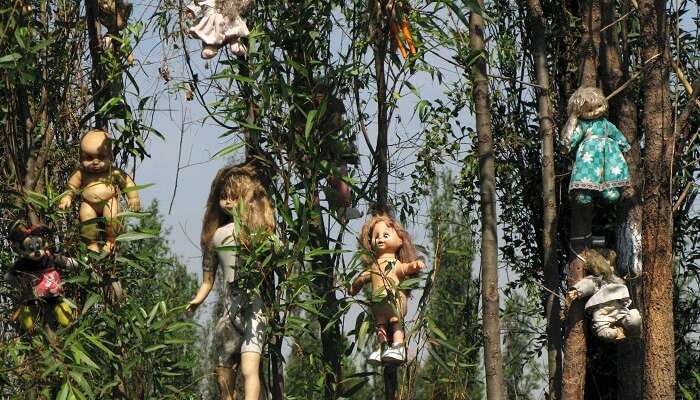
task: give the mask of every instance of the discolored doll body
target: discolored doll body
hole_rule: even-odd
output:
[[[368,252],[368,256],[364,259],[365,269],[353,282],[349,290],[350,295],[356,295],[366,283],[371,282],[372,291],[370,299],[372,304],[371,308],[380,344],[388,343],[388,337],[387,326],[392,330],[392,341],[389,348],[385,351],[376,351],[371,354],[369,361],[376,364],[382,361],[392,363],[403,363],[406,357],[405,352],[403,323],[406,312],[406,294],[404,290],[399,289],[399,284],[407,277],[418,273],[426,267],[423,262],[416,259],[416,252],[408,234],[399,222],[386,215],[379,215],[371,218],[363,227],[360,240],[361,247]]]
[[[99,130],[92,130],[83,136],[81,143],[80,161],[81,167],[72,174],[68,183],[68,192],[60,201],[59,208],[66,209],[71,205],[74,196],[79,193],[82,198],[79,213],[80,220],[83,225],[81,233],[89,249],[96,252],[100,252],[99,235],[95,218],[105,217],[105,243],[102,249],[109,252],[113,249],[119,225],[117,217],[120,211],[119,196],[124,190],[134,187],[135,183],[128,174],[112,165],[112,158],[111,141],[106,132]],[[140,210],[140,200],[137,190],[128,190],[126,194],[129,208],[134,211]]]

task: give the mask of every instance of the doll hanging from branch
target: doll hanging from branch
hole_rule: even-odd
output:
[[[365,269],[353,282],[348,292],[352,296],[356,295],[366,283],[371,282],[371,308],[381,348],[370,354],[368,362],[372,364],[387,363],[404,363],[406,359],[404,320],[407,310],[407,290],[400,288],[400,284],[406,277],[418,274],[426,265],[417,258],[415,248],[407,232],[400,223],[387,215],[375,215],[361,227],[360,246],[366,253],[362,258]],[[387,349],[383,351],[383,347],[388,341],[389,327],[392,334],[392,340]]]
[[[82,197],[79,213],[79,217],[82,225],[81,234],[89,249],[100,253],[99,234],[97,227],[98,218],[102,217],[104,221],[105,242],[102,251],[111,252],[115,245],[116,235],[119,228],[120,194],[126,193],[129,208],[133,211],[138,211],[140,207],[140,199],[134,182],[128,174],[112,165],[112,147],[111,140],[107,133],[101,130],[93,129],[82,137],[80,143],[80,168],[71,175],[68,184],[67,192],[59,203],[60,210],[69,208],[75,195],[79,193]]]
[[[606,342],[618,342],[630,336],[639,334],[641,325],[641,317],[638,309],[630,309],[631,301],[628,289],[623,280],[614,273],[614,266],[616,262],[616,252],[606,249],[600,250],[586,250],[583,254],[585,261],[584,267],[588,275],[574,285],[572,289],[567,293],[565,309],[568,309],[572,302],[580,298],[588,298],[584,307],[587,313],[591,315],[591,327],[596,336]]]
[[[386,0],[385,7],[389,26],[394,44],[401,54],[404,60],[409,58],[409,53],[411,57],[417,53],[410,27],[407,15],[408,7],[402,2],[398,5],[399,13],[397,13],[397,6],[395,0]]]
[[[220,48],[228,44],[232,53],[241,56],[246,55],[247,49],[242,40],[250,34],[244,16],[252,6],[254,0],[196,0],[187,6],[186,12],[188,16],[195,19],[197,23],[188,30],[191,36],[202,41],[201,58],[206,59],[213,58],[218,52]]]
[[[630,149],[629,143],[616,126],[605,118],[608,108],[607,100],[600,89],[593,87],[585,87],[577,89],[569,100],[568,105],[569,118],[562,133],[561,144],[565,153],[576,150],[576,156],[570,180],[569,191],[574,201],[580,204],[590,204],[594,196],[599,193],[607,202],[616,202],[620,196],[619,188],[629,186],[630,178],[627,163],[622,153]]]
[[[19,224],[10,231],[9,239],[19,258],[5,275],[5,279],[19,289],[20,295],[20,306],[13,315],[12,320],[19,320],[21,325],[25,330],[30,332],[34,331],[37,321],[48,322],[47,318],[52,315],[56,322],[65,328],[75,318],[75,307],[63,297],[63,283],[58,270],[77,266],[77,262],[73,258],[52,254],[46,237],[51,233],[50,229],[42,224],[29,227]],[[53,315],[47,311],[53,311]]]
[[[217,174],[212,183],[204,217],[201,238],[201,245],[203,252],[203,282],[195,296],[188,304],[188,310],[194,310],[203,303],[213,288],[217,269],[222,268],[224,281],[223,294],[224,311],[215,327],[214,336],[214,345],[218,352],[218,364],[216,371],[222,400],[234,399],[233,392],[236,380],[236,370],[239,363],[243,374],[246,400],[259,400],[261,383],[259,374],[261,355],[263,351],[267,321],[260,292],[252,281],[264,282],[262,271],[253,271],[253,279],[247,279],[243,269],[245,261],[239,250],[257,248],[261,241],[273,239],[274,229],[274,211],[267,190],[254,167],[248,164],[223,167]]]

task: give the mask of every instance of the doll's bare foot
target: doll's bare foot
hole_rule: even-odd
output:
[[[215,57],[218,52],[219,48],[217,46],[209,45],[204,45],[202,49],[201,54],[202,59],[210,59],[214,57]]]

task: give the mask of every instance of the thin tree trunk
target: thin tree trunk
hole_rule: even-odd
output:
[[[648,62],[642,82],[644,103],[643,122],[645,129],[644,196],[642,232],[643,236],[643,310],[644,379],[643,388],[644,400],[674,399],[675,375],[672,266],[673,262],[672,245],[673,226],[672,209],[672,169],[674,141],[669,83],[669,70],[668,59],[664,56],[668,34],[664,0],[642,0],[638,2],[641,32],[642,60]]]
[[[558,399],[561,388],[561,362],[562,326],[560,316],[560,305],[558,299],[554,294],[559,289],[560,275],[557,262],[556,217],[557,212],[556,205],[554,154],[554,145],[553,141],[554,131],[553,113],[549,96],[550,92],[549,75],[546,59],[546,20],[539,0],[528,0],[527,4],[530,24],[531,41],[533,48],[534,65],[537,83],[538,113],[542,143],[542,185],[543,207],[543,240],[542,245],[544,258],[543,262],[545,286],[549,291],[546,301],[548,368],[549,375],[548,384],[549,391],[548,400]]]
[[[562,387],[562,400],[582,400],[584,396],[587,360],[587,348],[585,327],[584,304],[581,300],[576,300],[570,308],[565,324],[564,353]],[[580,51],[581,63],[580,75],[581,79],[580,87],[596,86],[598,78],[597,73],[601,20],[599,0],[585,0],[582,5],[583,32]],[[583,278],[585,274],[583,262],[576,256],[589,247],[588,240],[579,238],[590,238],[591,232],[592,209],[591,205],[583,206],[571,201],[570,214],[570,262],[567,280],[567,284],[570,288]],[[579,237],[578,241],[572,240]]]
[[[622,190],[617,210],[617,241],[618,265],[630,272],[627,276],[629,289],[633,300],[633,306],[639,307],[640,301],[638,280],[634,279],[641,270],[642,254],[641,232],[642,212],[640,195],[642,188],[642,181],[640,172],[641,152],[637,127],[638,114],[631,89],[627,88],[610,100],[610,119],[620,130],[631,145],[631,150],[625,154],[632,184]],[[642,377],[642,351],[640,338],[630,337],[617,346],[617,362],[618,400],[634,400],[641,399]],[[606,93],[610,93],[622,85],[629,78],[629,74],[623,63],[620,51],[618,28],[612,25],[603,35],[603,47],[601,63],[603,76],[603,87]],[[608,26],[617,19],[614,2],[610,0],[602,0],[602,24]]]
[[[478,148],[480,171],[480,190],[482,221],[481,238],[481,263],[484,343],[484,359],[487,395],[487,400],[500,400],[506,398],[500,342],[499,292],[497,262],[497,230],[495,176],[495,166],[488,85],[486,57],[480,56],[472,66],[473,91],[478,139]],[[484,35],[484,21],[482,16],[472,11],[469,18],[470,48],[473,53],[485,52]],[[483,10],[483,0],[478,1]]]
[[[387,206],[388,202],[388,126],[389,124],[387,111],[386,90],[385,64],[387,52],[387,35],[385,9],[382,1],[378,0],[372,0],[373,7],[375,26],[373,31],[374,39],[373,47],[375,59],[375,71],[377,87],[377,129],[376,160],[378,173],[377,196],[377,202],[381,209]]]
[[[107,130],[107,120],[97,114],[105,103],[106,97],[105,93],[106,78],[100,61],[102,52],[99,36],[99,24],[97,21],[97,0],[88,0],[85,2],[86,16],[86,20],[88,31],[89,46],[92,64],[92,89],[94,112],[95,128]]]

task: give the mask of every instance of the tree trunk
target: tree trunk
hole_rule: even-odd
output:
[[[631,145],[631,150],[625,154],[632,184],[621,191],[621,196],[617,209],[617,219],[618,223],[616,248],[618,255],[618,266],[622,267],[620,272],[627,270],[628,284],[634,307],[639,307],[640,301],[638,280],[634,279],[641,273],[642,252],[641,233],[642,211],[640,195],[642,188],[642,181],[640,172],[641,152],[637,127],[638,114],[631,89],[627,88],[610,100],[610,119],[620,130]],[[642,351],[640,338],[631,337],[617,346],[617,362],[618,400],[632,400],[641,399],[642,367]],[[603,88],[606,93],[611,93],[625,83],[630,76],[620,53],[618,29],[612,25],[603,35],[603,47],[601,63],[603,76]],[[608,26],[618,19],[613,0],[602,0],[602,24]]]
[[[597,78],[598,59],[600,44],[601,15],[600,0],[584,0],[582,3],[582,8],[581,12],[583,25],[582,29],[580,54],[581,58],[580,78],[581,86],[596,86]]]
[[[104,71],[100,61],[102,52],[99,35],[99,31],[100,27],[97,21],[97,0],[87,0],[85,4],[86,14],[86,21],[88,30],[89,46],[92,64],[92,90],[94,98],[93,102],[94,110],[95,128],[101,129],[106,131],[108,124],[106,119],[97,115],[98,111],[102,108],[108,98],[105,92],[106,79]]]
[[[644,399],[674,399],[675,378],[672,267],[673,260],[672,247],[673,224],[672,213],[672,168],[674,141],[669,83],[669,69],[668,60],[664,55],[668,38],[667,20],[665,13],[665,0],[642,0],[638,2],[641,33],[642,59],[646,67],[642,84],[644,104],[643,123],[645,134],[643,213],[642,233],[643,237],[643,306],[644,380],[643,387]]]
[[[378,178],[377,189],[377,202],[382,210],[388,205],[388,126],[389,124],[387,111],[386,90],[385,64],[387,52],[387,30],[385,22],[387,17],[385,14],[384,1],[372,0],[375,25],[373,32],[374,38],[373,46],[375,62],[375,70],[377,89],[377,139],[376,150]]]
[[[539,0],[528,0],[527,5],[535,71],[537,83],[538,113],[542,143],[542,185],[543,207],[543,238],[542,245],[544,257],[543,262],[545,287],[549,290],[546,301],[548,369],[549,374],[548,385],[549,391],[548,400],[558,399],[561,388],[561,360],[562,326],[560,316],[560,305],[558,299],[554,294],[559,289],[560,275],[557,262],[556,217],[557,212],[556,205],[554,154],[554,145],[553,141],[554,131],[553,113],[549,96],[550,92],[549,75],[546,59],[546,23],[543,11]]]
[[[506,398],[500,341],[499,288],[498,284],[496,196],[495,187],[495,165],[491,127],[491,120],[486,61],[486,56],[479,56],[472,66],[473,96],[478,136],[478,148],[480,171],[480,190],[482,221],[481,226],[481,263],[484,343],[484,359],[487,395],[487,400],[500,400]],[[472,10],[469,19],[470,47],[473,54],[485,52],[484,35],[484,22],[483,17]],[[483,0],[478,1],[483,10]]]

